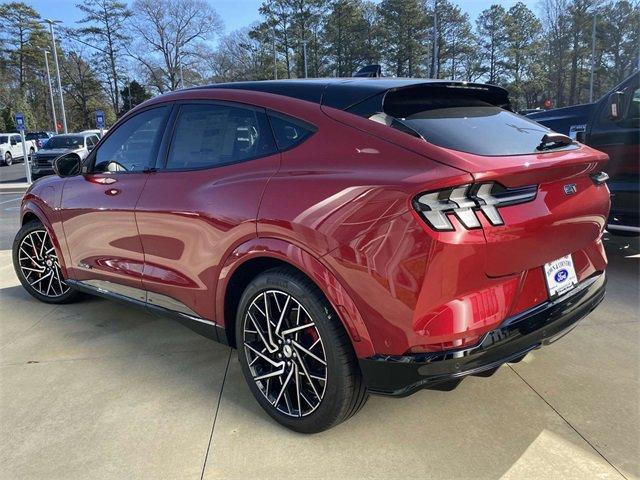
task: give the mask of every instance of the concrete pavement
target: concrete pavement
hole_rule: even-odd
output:
[[[41,304],[26,294],[15,277],[5,241],[0,252],[0,479],[166,478],[170,479],[275,478],[437,478],[513,479],[530,478],[640,478],[640,320],[638,316],[638,242],[618,238],[606,243],[611,262],[609,292],[603,305],[565,338],[512,366],[504,366],[491,378],[468,378],[453,392],[423,391],[405,399],[372,398],[357,416],[328,432],[312,436],[297,435],[278,426],[256,404],[243,380],[234,351],[200,337],[172,321],[155,317],[128,306],[93,297],[67,307]]]

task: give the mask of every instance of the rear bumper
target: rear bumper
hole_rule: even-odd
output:
[[[440,388],[444,385],[453,384],[465,376],[472,375],[486,376],[505,363],[519,360],[530,351],[546,344],[553,342],[574,327],[578,321],[595,309],[605,296],[606,277],[603,272],[584,280],[575,290],[553,301],[549,301],[507,319],[497,328],[487,333],[478,345],[466,349],[398,356],[378,355],[360,360],[360,367],[367,387],[373,393],[396,396],[405,396],[423,388]]]

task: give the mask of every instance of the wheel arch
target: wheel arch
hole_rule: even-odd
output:
[[[27,199],[23,204],[21,208],[21,227],[32,221],[39,221],[45,228],[48,232],[51,238],[65,278],[68,278],[68,272],[66,266],[67,258],[64,254],[62,244],[58,236],[63,234],[56,229],[42,209],[31,199]]]
[[[316,257],[299,247],[278,239],[257,238],[238,247],[230,254],[221,271],[216,296],[216,315],[225,330],[227,343],[235,347],[235,327],[236,313],[241,294],[253,278],[265,271],[280,266],[292,268],[309,278],[321,291],[330,303],[348,334],[356,354],[361,359],[375,354],[368,331],[361,316],[354,303],[333,273]]]

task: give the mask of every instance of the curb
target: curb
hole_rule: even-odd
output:
[[[0,184],[0,193],[23,193],[29,188],[29,184],[25,182],[23,183],[14,183]]]

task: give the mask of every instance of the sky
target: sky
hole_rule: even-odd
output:
[[[263,0],[208,0],[224,21],[224,34],[247,26],[260,19],[258,10]],[[81,16],[81,12],[74,6],[82,0],[26,0],[24,1],[38,11],[42,17],[60,20],[71,27]],[[501,4],[507,9],[519,0],[450,0],[460,6],[461,10],[468,13],[473,23],[480,12],[495,3]],[[536,11],[539,0],[520,0],[533,10]],[[132,0],[125,0],[130,4]]]

